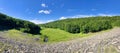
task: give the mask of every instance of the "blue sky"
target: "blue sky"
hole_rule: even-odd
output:
[[[0,12],[8,15],[14,17],[21,19],[28,20],[30,21],[38,24],[39,23],[44,23],[56,20],[69,18],[80,17],[98,16],[109,16],[120,15],[120,0],[0,0]]]

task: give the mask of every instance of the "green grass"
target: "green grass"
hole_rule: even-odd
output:
[[[48,36],[49,41],[47,42],[51,43],[55,42],[68,41],[73,39],[82,38],[87,38],[96,34],[99,34],[110,31],[111,29],[106,30],[94,33],[88,33],[86,34],[82,33],[74,34],[67,32],[63,30],[50,28],[42,28],[41,33],[42,34],[41,37],[42,40],[40,41],[43,41],[44,36]],[[116,26],[115,28],[117,28]]]
[[[78,34],[72,34],[62,30],[58,29],[47,28],[43,28],[41,31],[41,34],[43,35],[36,35],[25,33],[22,32],[14,29],[10,30],[9,29],[6,33],[5,31],[5,36],[4,37],[8,39],[13,39],[17,41],[21,41],[21,42],[25,40],[27,40],[26,44],[27,43],[35,42],[33,39],[36,38],[40,38],[40,40],[36,42],[38,43],[43,43],[43,40],[45,35],[48,36],[49,42],[48,40],[49,43],[56,42],[66,41],[77,38],[85,37],[88,35],[80,33]]]
[[[34,35],[26,33],[24,33],[20,31],[13,29],[11,30],[9,30],[5,32],[4,36],[5,38],[14,40],[23,42],[24,41],[28,41],[25,43],[32,43],[36,41],[33,39],[38,38],[41,36],[39,35]]]
[[[34,35],[26,33],[24,33],[20,31],[13,29],[14,30],[9,30],[7,34],[7,36],[11,37],[12,38],[20,39],[29,38],[33,38],[38,37],[38,35]]]
[[[43,39],[45,35],[48,36],[49,42],[54,42],[67,41],[72,39],[84,37],[89,36],[86,34],[81,34],[83,33],[76,34],[72,34],[65,31],[59,29],[45,28],[40,32],[42,33],[42,37],[41,38]]]
[[[22,41],[26,40],[27,42],[25,43],[34,43],[32,42],[39,43],[44,43],[43,40],[45,35],[48,36],[48,43],[58,42],[67,41],[79,38],[84,38],[82,37],[86,38],[94,35],[95,34],[103,33],[107,31],[108,31],[110,30],[100,31],[102,32],[91,33],[85,34],[81,33],[75,34],[69,33],[63,30],[50,28],[42,28],[41,33],[43,35],[34,35],[26,33],[24,33],[20,31],[14,29],[10,30],[8,30],[5,34],[7,35],[3,36],[8,39],[12,39],[17,40],[22,42]],[[34,39],[36,38],[40,38],[40,40],[36,41]]]

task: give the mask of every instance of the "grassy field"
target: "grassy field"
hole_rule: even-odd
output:
[[[35,41],[36,38],[40,38],[40,35],[34,35],[26,33],[24,33],[20,31],[13,29],[11,30],[5,31],[1,31],[0,36],[2,36],[4,38],[17,41],[23,42],[28,44],[31,43],[35,42],[39,42],[40,41]]]
[[[37,42],[38,43],[43,43],[44,36],[48,36],[48,43],[59,42],[64,41],[68,41],[74,39],[85,37],[88,37],[92,35],[92,34],[96,34],[94,33],[90,33],[86,34],[81,33],[75,34],[69,33],[63,30],[50,28],[43,28],[41,31],[41,35],[34,35],[26,33],[24,33],[20,31],[14,29],[6,31],[2,34],[6,35],[4,37],[8,39],[12,39],[22,41],[27,41],[28,43],[35,42],[36,42],[35,40],[36,38],[39,39]],[[102,32],[98,32],[97,33],[97,34],[100,33]],[[107,29],[106,31],[108,31]],[[105,31],[101,31],[103,32]]]
[[[57,42],[66,41],[78,38],[87,37],[91,35],[89,34],[85,34],[81,33],[75,34],[69,33],[63,30],[50,28],[45,28],[40,32],[42,33],[41,37],[43,40],[44,36],[48,36],[49,42]]]
[[[4,33],[5,36],[4,37],[8,39],[21,40],[21,41],[25,40],[29,42],[34,42],[35,37],[36,38],[37,38],[41,39],[38,41],[41,43],[43,43],[43,40],[45,35],[48,36],[49,42],[48,40],[49,43],[54,42],[67,41],[72,39],[84,37],[89,36],[86,34],[81,34],[83,33],[76,34],[72,34],[65,31],[59,29],[45,28],[41,31],[41,34],[43,35],[34,35],[26,33],[24,33],[14,29],[6,31]]]
[[[19,49],[22,50],[19,48],[22,48],[22,46],[26,46],[23,48],[28,49],[28,45],[30,47],[29,49],[30,51],[32,46],[36,51],[35,47],[36,48],[38,48],[36,49],[42,52],[43,50],[47,50],[46,52],[52,51],[56,49],[56,50],[61,51],[61,47],[63,50],[66,49],[65,51],[62,52],[64,53],[67,49],[68,53],[69,51],[80,52],[75,50],[77,49],[74,50],[74,48],[77,48],[78,51],[80,47],[81,49],[81,47],[85,49],[85,48],[89,50],[87,51],[90,52],[96,50],[97,50],[98,53],[100,53],[102,49],[100,48],[104,47],[104,52],[108,53],[112,52],[110,53],[115,53],[119,52],[117,51],[115,46],[114,45],[112,46],[113,45],[108,45],[109,43],[112,44],[115,42],[113,40],[117,40],[116,42],[119,41],[120,37],[119,39],[119,35],[116,34],[119,34],[119,30],[120,30],[119,28],[116,28],[112,29],[99,32],[94,33],[82,34],[83,33],[76,34],[72,34],[62,30],[58,29],[47,28],[43,28],[41,32],[43,34],[41,35],[35,35],[24,33],[14,29],[6,31],[0,31],[0,40],[4,39],[8,41],[7,42],[5,41],[0,42],[0,53],[5,50],[9,47],[11,49],[15,48],[14,49],[16,52],[17,50],[15,49]],[[43,39],[45,35],[48,36],[49,40],[46,45],[45,43],[44,45]],[[34,39],[39,38],[39,40],[37,41]],[[95,45],[96,43],[96,46],[93,47],[91,46]],[[71,50],[70,50],[66,48],[71,48]],[[116,38],[111,38],[111,37],[115,37]],[[51,44],[51,43],[55,43],[56,44]],[[92,49],[90,48],[88,47],[91,47],[93,48]],[[105,40],[105,41],[102,40],[106,39]],[[64,42],[64,41],[68,41],[66,42]],[[61,43],[56,43],[59,42]],[[62,43],[61,41],[62,41],[63,41]],[[110,40],[112,41],[109,41]],[[42,44],[39,44],[40,43]],[[106,46],[107,45],[109,46]],[[44,49],[41,49],[42,48]],[[46,48],[48,49],[45,49]]]

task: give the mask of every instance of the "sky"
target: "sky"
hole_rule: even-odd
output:
[[[20,19],[27,20],[33,22],[37,24],[40,24],[49,22],[53,21],[58,20],[69,18],[87,17],[94,16],[111,16],[120,15],[120,0],[0,0],[0,13],[3,13],[10,16]]]

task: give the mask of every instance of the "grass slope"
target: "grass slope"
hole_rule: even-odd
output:
[[[35,42],[38,43],[36,42],[40,43],[37,41],[35,41],[35,39],[40,37],[40,35],[36,35],[25,33],[22,32],[18,30],[12,29],[13,30],[4,31],[0,31],[0,37],[7,38],[5,39],[12,40],[25,43],[27,44],[31,44],[31,43]]]
[[[67,41],[72,39],[84,37],[89,36],[87,34],[77,33],[79,34],[74,34],[67,32],[63,30],[50,28],[43,28],[45,29],[41,30],[42,36],[41,38],[43,39],[45,35],[48,36],[49,40],[49,42],[54,42]]]
[[[10,39],[17,41],[19,41],[25,43],[29,44],[34,43],[43,43],[43,40],[45,35],[48,36],[49,41],[48,42],[48,43],[57,42],[66,41],[77,38],[85,37],[88,35],[86,34],[81,34],[83,33],[75,34],[69,33],[63,30],[57,29],[47,28],[45,28],[41,31],[42,35],[35,35],[21,32],[21,31],[13,29],[12,30],[4,31],[0,31],[0,35],[1,33],[0,37],[3,36],[1,37],[9,39],[12,40]],[[39,38],[39,40],[37,41],[34,40],[37,38]],[[26,41],[27,42],[25,42],[25,41]]]
[[[34,43],[43,43],[43,40],[45,35],[48,36],[48,43],[59,42],[63,41],[67,41],[79,38],[81,38],[85,37],[85,38],[93,35],[94,34],[96,33],[91,33],[85,34],[81,33],[75,34],[70,33],[63,30],[50,28],[44,28],[41,30],[41,34],[43,35],[35,35],[21,32],[21,31],[13,29],[12,30],[4,31],[0,31],[0,38],[2,36],[4,38],[11,39],[17,41],[23,42],[24,44],[24,42],[28,44],[31,43],[29,44]],[[34,40],[36,39],[40,39],[38,41]],[[98,33],[96,34],[100,33],[102,32],[96,32]],[[106,31],[108,31],[107,29]],[[103,32],[105,31],[101,31]]]

